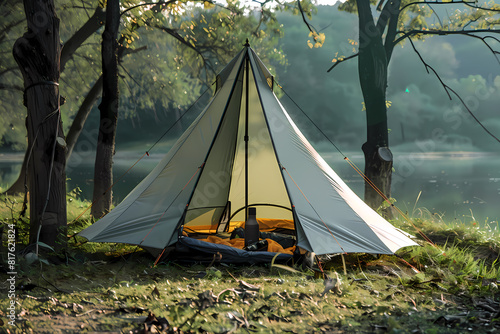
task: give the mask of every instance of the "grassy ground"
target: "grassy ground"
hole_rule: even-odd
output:
[[[16,255],[15,307],[16,315],[15,326],[9,325],[9,298],[0,297],[0,333],[69,333],[90,332],[123,333],[431,333],[492,333],[500,331],[500,271],[498,263],[500,239],[496,223],[461,222],[448,225],[439,217],[421,213],[410,222],[395,220],[393,224],[419,237],[416,227],[436,244],[432,245],[418,237],[422,246],[401,249],[396,256],[348,255],[321,258],[326,278],[317,272],[287,264],[287,268],[268,265],[256,266],[238,266],[215,263],[208,265],[185,265],[166,261],[153,266],[154,259],[146,253],[128,246],[90,243],[81,244],[73,237],[66,255],[41,259],[29,263],[22,253]],[[0,208],[3,223],[23,224],[16,215],[20,204],[4,204]],[[69,202],[70,220],[86,205],[74,199]],[[87,216],[70,225],[70,232],[78,231],[89,223]],[[5,269],[0,275],[1,292],[10,290]],[[22,251],[23,245],[18,243],[17,250]]]

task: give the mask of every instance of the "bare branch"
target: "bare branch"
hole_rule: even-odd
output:
[[[259,4],[262,6],[266,5],[268,3],[273,1],[271,0],[265,0],[261,1],[255,0],[253,0],[251,1]]]
[[[500,12],[500,9],[484,7],[480,6],[477,5],[477,1],[453,1],[447,2],[427,1],[415,1],[417,2],[412,2],[407,4],[401,8],[401,12],[410,6],[415,5],[420,5],[424,4],[427,5],[434,11],[431,6],[432,5],[444,5],[459,4],[463,4],[474,9],[477,9],[487,11]]]
[[[309,31],[313,33],[317,33],[317,31],[312,25],[307,22],[307,19],[300,3],[300,0],[297,0],[298,7],[302,17],[303,21],[306,25]]]
[[[102,26],[106,16],[104,9],[98,5],[93,14],[82,27],[69,38],[63,46],[61,52],[61,56],[60,63],[61,71],[63,71],[67,62],[73,55],[78,48],[93,34]]]
[[[436,17],[438,20],[441,27],[443,27],[443,24],[441,19],[434,9],[430,4],[427,4],[432,11],[432,12]]]
[[[390,5],[393,3],[390,1],[388,1],[381,12],[376,26],[380,33],[383,34],[384,30],[392,15],[394,14],[393,11],[394,6]],[[384,0],[380,0],[380,1],[377,7],[377,10],[381,11],[380,10]],[[399,12],[399,8],[395,8],[398,10]]]
[[[479,6],[478,7],[477,2],[464,2],[465,5],[470,7],[474,9],[480,9],[485,11],[489,11],[500,12],[500,7],[499,9],[495,8],[491,8]],[[472,5],[473,4],[475,5]]]
[[[444,5],[461,4],[465,4],[475,8],[481,9],[480,8],[473,6],[472,5],[472,4],[476,4],[476,1],[453,1],[447,2],[427,1],[415,1],[417,2],[412,2],[407,4],[401,8],[401,11],[413,5],[421,5],[425,4],[429,5]]]
[[[462,28],[462,30],[465,30],[466,27],[473,23],[478,21],[480,19],[478,16],[477,18],[469,20]]]
[[[123,64],[120,63],[119,65],[128,76],[136,85],[142,89],[143,87],[130,73],[123,65]],[[123,80],[125,83],[129,91],[131,96],[133,96],[134,95],[131,87],[128,82],[129,81]],[[124,76],[119,76],[123,79],[125,79]]]
[[[343,62],[356,57],[359,56],[359,53],[357,53],[352,55],[336,61],[333,66],[332,66],[326,71],[329,72],[335,68],[338,65]]]
[[[120,17],[124,15],[126,13],[134,9],[145,6],[166,6],[172,3],[174,3],[178,0],[170,0],[168,1],[150,2],[143,3],[130,7],[126,9],[120,13]]]
[[[500,34],[500,30],[481,29],[477,30],[463,30],[455,31],[433,30],[411,30],[407,32],[400,31],[397,33],[403,35],[394,41],[394,46],[408,37],[411,41],[411,37],[419,34],[426,35],[462,35],[481,40],[492,53],[500,65],[500,60],[499,58],[500,52],[495,50],[488,44],[487,39],[492,39],[500,43],[500,39],[496,37],[490,35],[484,36],[479,36],[475,33],[491,33]]]
[[[452,100],[451,93],[457,97],[464,107],[476,122],[482,127],[484,131],[497,141],[500,142],[500,139],[490,132],[472,112],[468,107],[465,102],[458,93],[446,84],[443,81],[435,69],[427,63],[425,61],[421,55],[416,48],[411,38],[408,38],[413,49],[423,64],[425,68],[427,73],[430,73],[429,70],[432,71],[439,81],[447,94],[450,100]]]
[[[387,62],[389,62],[392,56],[393,50],[395,46],[392,42],[395,38],[397,34],[397,27],[401,10],[399,9],[401,4],[401,0],[392,0],[394,1],[389,1],[387,6],[390,17],[389,24],[387,31],[387,35],[385,39],[384,47],[386,54]]]

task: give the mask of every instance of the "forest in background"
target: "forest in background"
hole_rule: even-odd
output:
[[[340,55],[349,56],[356,48],[352,41],[357,37],[357,20],[355,15],[339,11],[336,6],[320,6],[310,22],[327,37],[322,48],[310,48],[307,44],[309,31],[300,18],[286,11],[276,14],[284,37],[269,43],[274,48],[258,50],[259,56],[266,60],[279,83],[336,144],[346,151],[358,151],[364,141],[365,119],[355,60],[347,61],[328,74],[333,58]],[[203,81],[197,78],[190,63],[197,60],[188,54],[183,58],[176,54],[187,54],[172,37],[155,30],[140,35],[140,46],[148,48],[124,58],[120,70],[121,107],[117,138],[117,148],[136,147],[137,143],[153,143],[206,88],[214,73],[223,68],[222,61],[214,61],[213,69]],[[390,140],[394,150],[406,152],[435,151],[497,151],[497,145],[471,118],[457,100],[450,101],[437,79],[427,73],[413,50],[407,44],[395,49],[394,60],[390,63],[388,88]],[[444,81],[459,93],[483,124],[494,133],[500,133],[500,120],[496,116],[500,102],[500,66],[495,58],[480,41],[465,38],[461,36],[449,37],[435,36],[415,44],[430,65],[436,68]],[[72,59],[73,65],[62,71],[61,88],[67,101],[63,107],[63,124],[68,127],[87,91],[99,72],[100,58],[94,50],[100,35],[95,33],[94,40],[85,44],[83,51]],[[3,116],[0,122],[1,152],[21,152],[26,147],[25,112],[20,91],[0,89],[0,112]],[[75,150],[89,150],[98,121],[97,103],[91,113],[84,131],[84,144],[76,145]],[[325,140],[307,120],[299,114],[295,118],[309,139],[322,147]],[[76,25],[80,22],[64,20],[70,14],[66,9],[61,11],[61,37],[66,39],[64,24]],[[4,85],[19,85],[20,80],[14,70]],[[187,115],[181,126],[186,128],[194,116]],[[9,51],[4,49],[3,58],[11,58]],[[182,129],[180,125],[173,135],[178,136]],[[15,39],[15,30],[8,37]]]

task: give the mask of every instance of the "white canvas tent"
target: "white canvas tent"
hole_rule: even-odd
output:
[[[257,207],[257,216],[272,221],[293,221],[297,246],[317,254],[358,252],[390,255],[402,247],[416,245],[406,234],[394,227],[365,204],[339,177],[315,150],[296,126],[273,92],[273,77],[250,47],[246,45],[218,76],[216,92],[209,104],[185,132],[152,172],[110,213],[79,234],[93,242],[114,242],[132,244],[159,250],[176,243],[182,236],[182,231],[200,231],[211,233],[226,231],[232,222],[245,220],[245,207]]]

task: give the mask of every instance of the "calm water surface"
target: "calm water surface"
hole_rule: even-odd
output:
[[[469,223],[472,215],[480,223],[500,220],[500,155],[456,152],[450,153],[394,153],[395,157],[392,190],[392,196],[397,200],[396,204],[403,210],[411,214],[423,209],[443,215],[445,220],[450,221],[457,219]],[[81,197],[90,199],[92,195],[93,171],[93,154],[85,155],[77,154],[78,159],[73,159],[68,165],[68,190],[78,187],[82,190]],[[115,202],[120,202],[156,165],[164,154],[154,154],[143,158],[139,163],[117,182],[113,189]],[[322,156],[355,192],[362,197],[364,188],[363,180],[343,159],[338,153],[323,153]],[[16,179],[22,160],[22,154],[0,155],[0,185],[4,188]],[[115,181],[135,162],[141,157],[143,153],[127,152],[117,154],[114,167]],[[348,154],[350,160],[363,170],[363,156],[359,153]]]

